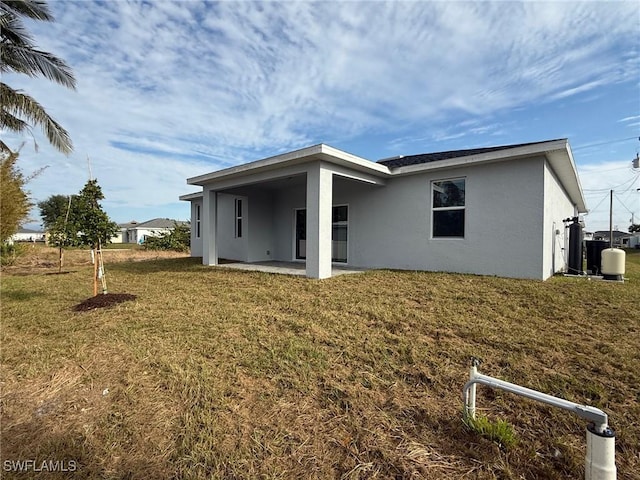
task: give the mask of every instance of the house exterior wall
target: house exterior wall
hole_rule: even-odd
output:
[[[274,227],[274,260],[281,261],[291,261],[295,258],[294,245],[294,236],[295,208],[306,208],[306,187],[303,185],[275,192],[274,196],[273,209],[274,219],[273,223]]]
[[[562,218],[573,215],[573,206],[542,156],[425,172],[388,178],[385,186],[367,184],[333,174],[333,205],[348,205],[348,266],[368,268],[389,268],[469,273],[521,278],[545,279],[564,265],[561,248],[553,249],[554,225],[562,231],[560,241],[564,242]],[[290,187],[270,190],[255,186],[218,194],[217,248],[219,257],[247,261],[277,260],[290,261],[294,259],[294,235],[295,209],[306,207],[306,187],[303,182]],[[432,238],[432,181],[465,177],[465,238]],[[243,239],[234,238],[234,198],[243,198],[245,203]],[[192,256],[202,255],[202,241],[194,238],[194,206],[197,200],[192,202]]]
[[[43,232],[19,232],[12,235],[11,240],[18,242],[41,242],[45,241],[46,234]]]
[[[127,235],[128,239],[128,243],[139,243],[143,242],[146,237],[156,237],[162,235],[160,234],[169,233],[172,229],[164,228],[155,228],[151,229],[141,228],[133,228],[128,230]]]
[[[223,193],[218,193],[217,210],[217,249],[219,258],[242,261],[244,262],[248,261],[248,246],[247,209],[248,200],[247,196]],[[235,234],[235,200],[240,198],[243,202],[242,233],[242,237],[237,238]]]
[[[256,189],[248,196],[247,207],[247,228],[248,244],[247,261],[252,262],[272,260],[274,247],[273,238],[273,196],[271,192],[263,189]]]
[[[566,270],[569,241],[569,232],[562,220],[578,215],[576,209],[549,164],[545,161],[544,170],[544,209],[543,250],[542,261],[543,277],[547,278],[555,273]]]
[[[384,188],[372,188],[364,185],[335,193],[335,203],[349,203],[349,264],[358,267],[374,267],[470,273],[529,278],[541,278],[543,186],[543,158],[535,158],[518,161],[516,169],[513,162],[492,164],[419,174],[390,179]],[[466,178],[465,223],[465,238],[433,238],[431,232],[431,181],[461,177]]]

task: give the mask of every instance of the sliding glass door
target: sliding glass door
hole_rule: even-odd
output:
[[[347,263],[348,241],[348,205],[341,205],[339,206],[334,206],[332,210],[332,262]],[[299,260],[306,259],[306,209],[296,209],[295,214],[295,258]]]

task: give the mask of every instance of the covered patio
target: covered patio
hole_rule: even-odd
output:
[[[307,276],[305,263],[301,262],[270,261],[254,262],[241,262],[231,261],[223,259],[219,259],[218,266],[223,267],[248,271],[255,271],[286,275]],[[365,272],[367,269],[333,265],[331,271],[331,277],[348,274],[356,274]]]
[[[386,185],[387,167],[338,151],[324,144],[189,179],[188,183],[203,187],[200,213],[195,214],[198,236],[201,231],[203,264],[213,266],[219,263],[218,256],[240,260],[225,267],[299,275],[320,279],[342,274],[361,272],[349,258],[349,194],[357,189],[368,188],[379,188]]]

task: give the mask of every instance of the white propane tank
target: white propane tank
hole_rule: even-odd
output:
[[[601,269],[604,279],[609,280],[616,280],[621,281],[625,272],[625,253],[623,250],[614,248],[609,248],[602,251],[601,262]]]

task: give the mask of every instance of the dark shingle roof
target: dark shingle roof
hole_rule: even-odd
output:
[[[498,146],[470,149],[457,150],[413,155],[403,156],[396,158],[379,160],[377,163],[381,164],[393,169],[405,166],[432,162],[444,160],[487,153],[508,149],[544,143],[548,143],[549,141],[543,142],[535,142]]]
[[[131,222],[119,224],[119,228],[142,228],[146,229],[157,228],[174,228],[175,224],[181,225],[187,223],[183,221],[177,221],[172,219],[166,218],[156,218],[147,221],[141,222],[131,221]]]
[[[157,218],[143,222],[138,223],[132,227],[141,228],[173,228],[175,225],[175,223],[182,224],[186,222],[181,221],[177,221],[172,219],[166,218]]]

